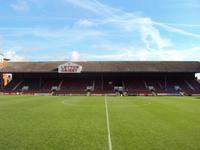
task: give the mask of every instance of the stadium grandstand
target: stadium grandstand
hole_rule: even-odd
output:
[[[49,94],[58,95],[102,95],[106,94],[113,95],[140,95],[144,96],[161,95],[200,95],[200,85],[195,76],[195,74],[200,72],[200,62],[196,62],[166,61],[102,61],[68,62],[61,61],[43,62],[11,62],[7,59],[3,59],[1,63],[1,67],[0,71],[1,75],[1,93],[6,94],[24,94],[51,95]]]

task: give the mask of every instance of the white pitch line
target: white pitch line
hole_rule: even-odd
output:
[[[108,110],[107,100],[107,96],[105,94],[105,102],[106,116],[107,127],[108,137],[108,144],[109,150],[112,150],[112,142],[111,138],[110,125],[109,117]]]

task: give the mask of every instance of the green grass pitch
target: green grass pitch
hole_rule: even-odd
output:
[[[0,150],[109,150],[108,133],[108,128],[110,129],[110,133],[112,150],[200,150],[200,98],[196,97],[107,97],[105,102],[105,97],[45,97],[23,96],[0,96]],[[109,126],[107,125],[106,102],[107,102]]]

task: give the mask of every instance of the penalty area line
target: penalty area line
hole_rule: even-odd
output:
[[[110,123],[108,109],[107,100],[107,96],[105,95],[104,101],[105,99],[105,104],[106,118],[107,127],[108,139],[108,146],[109,150],[112,150],[112,143],[111,136],[110,127]]]

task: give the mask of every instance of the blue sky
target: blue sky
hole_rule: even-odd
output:
[[[0,50],[7,57],[15,61],[30,60],[34,61],[65,60],[83,61],[90,60],[191,60],[200,61],[200,0],[116,0],[51,0],[0,0]]]

